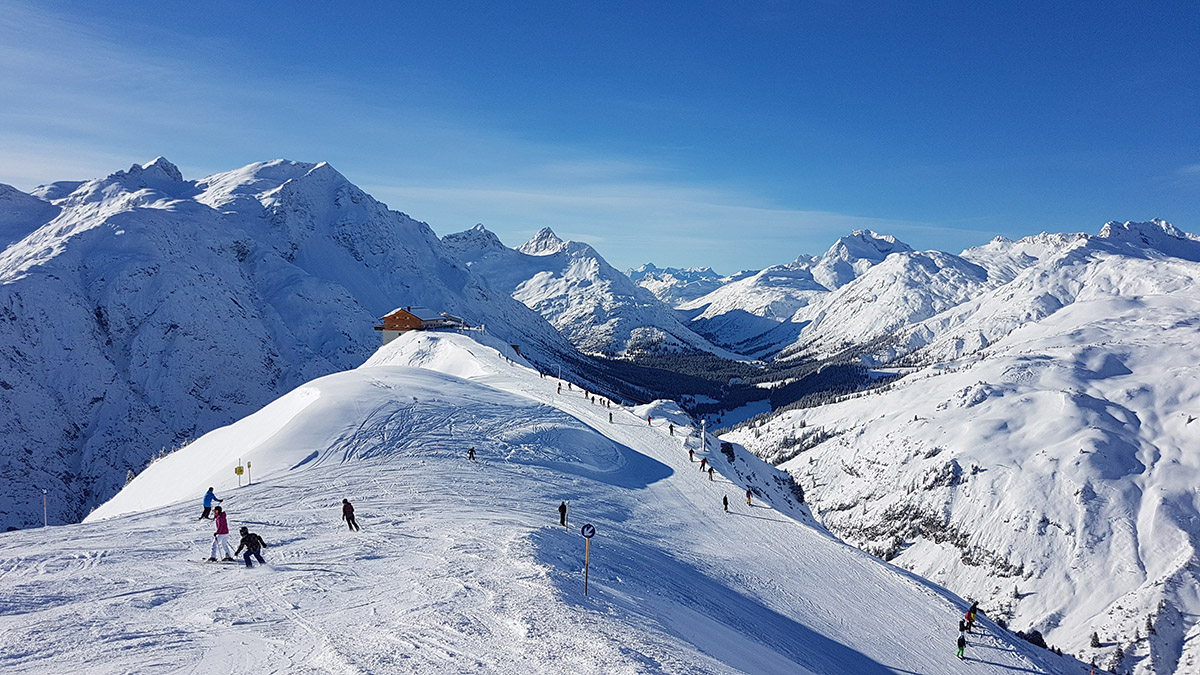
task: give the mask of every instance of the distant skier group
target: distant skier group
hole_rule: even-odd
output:
[[[203,511],[198,520],[207,520],[211,512],[215,527],[210,555],[207,562],[217,562],[218,549],[223,553],[222,562],[236,562],[235,556],[241,555],[247,568],[253,568],[252,559],[256,559],[261,564],[266,564],[261,552],[267,545],[260,535],[252,532],[245,525],[239,528],[240,540],[237,549],[231,553],[229,542],[229,530],[227,514],[219,504],[223,501],[214,494],[214,487],[209,487],[203,498]],[[342,517],[351,531],[359,531],[360,528],[355,519],[353,506],[347,498],[342,500]]]
[[[978,601],[973,601],[966,613],[963,619],[959,620],[959,635],[956,642],[957,648],[956,656],[960,659],[964,659],[964,651],[967,644],[965,634],[972,632],[978,610]]]

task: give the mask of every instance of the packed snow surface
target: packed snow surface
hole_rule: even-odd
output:
[[[603,401],[503,357],[494,346],[457,335],[409,334],[386,346],[362,367],[309,381],[257,412],[154,463],[81,524],[0,535],[0,668],[6,673],[244,672],[315,673],[846,673],[1075,673],[1082,665],[1016,639],[985,618],[969,640],[966,663],[953,658],[954,642],[965,601],[836,540],[815,524],[780,473],[737,447],[732,463],[710,438],[706,448],[677,406],[661,402],[637,408],[607,407]],[[267,540],[264,567],[207,563],[213,523],[198,520],[201,494],[211,485],[223,500],[233,532],[244,525]],[[352,500],[363,530],[352,534],[339,520],[341,499]],[[584,596],[584,522],[595,526]],[[239,486],[232,467],[252,463],[254,484]],[[569,502],[569,528],[557,524],[559,501]],[[717,468],[712,481],[698,467],[702,458]]]

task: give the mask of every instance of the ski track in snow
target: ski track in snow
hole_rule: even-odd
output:
[[[389,409],[353,402],[361,421],[327,448],[288,448],[298,458],[318,450],[319,458],[294,469],[264,470],[262,481],[242,488],[218,482],[234,535],[243,523],[265,538],[267,565],[248,570],[239,565],[207,563],[212,521],[197,521],[198,497],[138,513],[77,525],[11,533],[0,539],[0,669],[7,673],[67,672],[470,673],[959,673],[968,667],[952,657],[962,600],[834,540],[774,484],[760,482],[754,506],[746,507],[740,476],[774,471],[741,450],[735,467],[711,443],[705,452],[679,413],[650,407],[631,410],[594,405],[579,392],[554,393],[556,384],[494,355],[463,401],[452,381],[441,398]],[[1055,673],[1075,664],[1005,636],[984,619],[985,634],[970,638],[971,673]],[[588,596],[582,595],[583,522],[594,522]],[[338,519],[343,496],[352,500],[363,531],[351,534]],[[172,475],[191,494],[206,476]],[[558,526],[558,501],[570,502],[569,528]],[[566,444],[583,442],[606,451],[593,458]],[[704,456],[720,474],[711,482],[697,465]],[[474,396],[481,384],[499,391],[490,403]],[[730,496],[731,514],[720,508],[723,495]],[[674,438],[665,427],[667,418],[677,425]],[[684,448],[701,449],[691,463]],[[480,461],[465,459],[472,444]]]

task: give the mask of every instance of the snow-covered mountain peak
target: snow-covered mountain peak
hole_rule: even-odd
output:
[[[900,251],[912,251],[912,248],[892,235],[882,235],[869,230],[854,230],[851,235],[839,238],[830,248],[823,258],[835,257],[846,260],[866,259],[878,262],[882,260],[892,253]]]
[[[851,235],[839,238],[824,255],[818,259],[811,266],[813,278],[830,290],[834,290],[852,281],[872,266],[881,262],[893,253],[914,251],[911,247],[890,235],[880,235],[870,230],[855,230]],[[802,258],[797,260],[797,264],[802,266],[807,262]]]
[[[1113,221],[1105,224],[1098,236],[1102,239],[1130,244],[1139,247],[1149,247],[1167,255],[1193,261],[1200,261],[1200,239],[1177,228],[1167,221],[1158,218],[1145,222],[1130,222],[1120,223]]]
[[[477,255],[481,252],[494,251],[507,249],[497,235],[486,228],[483,224],[479,223],[469,229],[462,232],[447,234],[442,239],[443,244],[452,252],[468,260],[470,255]]]
[[[184,182],[183,175],[175,164],[160,156],[143,165],[133,164],[127,171],[118,171],[109,176],[109,180],[133,179],[147,185],[152,185],[165,181],[171,183],[179,183]]]
[[[562,251],[567,247],[567,243],[558,237],[549,227],[542,229],[529,240],[517,249],[521,252],[530,255],[550,255]]]

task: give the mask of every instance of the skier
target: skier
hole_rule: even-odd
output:
[[[648,415],[647,417],[648,425],[652,425],[652,416]]]
[[[468,456],[469,460],[474,461],[475,461],[475,449],[474,447],[470,447],[468,452]]]
[[[751,499],[752,494],[752,490],[747,488],[746,493],[746,501],[748,506],[752,506]]]
[[[708,468],[708,472],[709,480],[712,481],[714,480],[713,475],[714,470],[711,464]]]
[[[260,564],[266,564],[261,554],[261,548],[265,547],[265,544],[259,535],[249,532],[248,528],[244,526],[240,528],[241,539],[238,547],[234,555],[239,555],[245,547],[244,560],[247,568],[253,568],[251,560],[252,556],[257,559]]]
[[[567,525],[567,514],[568,508],[564,500],[558,508],[560,516],[560,524],[566,527]]]
[[[673,423],[669,423],[669,432],[672,437],[674,434],[674,428]]]
[[[727,513],[729,510],[729,503],[727,495],[723,496],[723,503],[724,511]]]
[[[966,624],[965,620],[961,619],[960,619],[959,623],[959,627],[960,633],[964,633],[966,630]]]
[[[973,626],[975,621],[978,608],[978,601],[973,601],[965,616],[966,622],[966,632],[972,632]]]
[[[688,453],[689,451],[689,462],[693,462],[694,460],[694,450],[689,448]]]
[[[700,464],[700,469],[703,473],[706,470],[707,460],[706,458],[702,458]]]
[[[360,529],[355,518],[353,505],[347,499],[343,499],[343,504],[342,508],[343,512],[343,519],[348,523],[348,529],[355,531],[359,531]]]
[[[558,383],[557,392],[559,394],[561,394],[562,386],[561,387],[561,382]]]
[[[209,487],[203,498],[203,512],[199,519],[208,519],[210,512],[214,500],[219,503],[223,501],[215,496],[213,487]]]
[[[956,654],[959,659],[964,659],[964,651],[966,643],[965,635],[961,632],[957,640],[957,652]]]
[[[613,423],[613,415],[611,411],[610,411],[608,415],[609,415],[609,420],[610,424]]]
[[[213,508],[216,530],[209,560],[211,562],[217,561],[216,557],[218,546],[222,548],[224,552],[224,556],[223,561],[233,561],[233,559],[228,541],[228,533],[229,533],[226,515],[221,506],[217,506]]]

